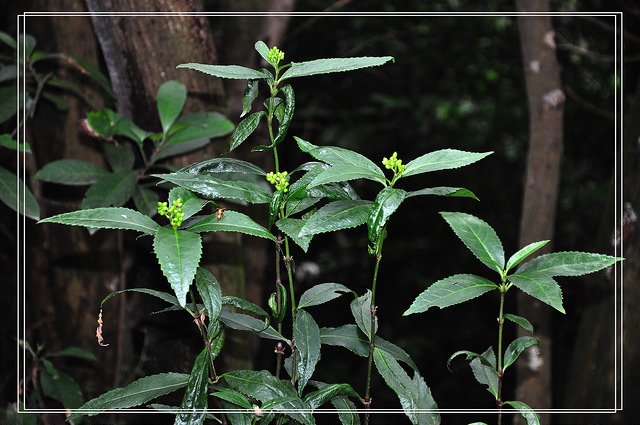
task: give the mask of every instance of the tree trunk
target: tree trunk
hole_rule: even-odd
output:
[[[191,112],[199,110],[225,110],[223,90],[220,80],[192,71],[175,69],[178,64],[191,62],[216,63],[217,55],[206,17],[200,16],[177,15],[171,16],[92,16],[95,30],[103,50],[105,61],[112,79],[119,113],[130,117],[145,129],[160,129],[155,106],[155,95],[160,85],[167,80],[176,79],[185,83],[189,94],[186,110]],[[221,283],[224,293],[230,295],[245,296],[245,276],[241,236],[233,234],[211,234],[204,237],[205,243],[201,265],[211,270]],[[87,0],[89,10],[107,12],[113,11],[134,12],[150,11],[163,12],[202,12],[200,1],[188,0],[172,2],[156,1],[140,2],[132,0],[119,0],[103,1]],[[228,339],[223,355],[224,370],[251,367],[253,353],[246,338],[232,338]],[[224,143],[212,143],[203,150],[176,158],[171,162],[182,166],[221,154],[225,148]]]
[[[51,352],[72,345],[79,346],[95,353],[100,364],[112,364],[114,360],[113,352],[96,349],[95,340],[96,314],[95,305],[106,293],[117,275],[115,248],[116,244],[113,235],[101,234],[91,238],[86,230],[78,227],[45,226],[28,223],[26,235],[28,252],[26,301],[28,309],[27,338],[32,345],[45,344],[47,351]],[[78,132],[78,122],[91,109],[75,96],[67,94],[63,96],[69,107],[68,111],[61,113],[45,102],[40,103],[30,133],[34,161],[37,169],[51,161],[64,158],[81,159],[101,164],[103,156]],[[97,67],[99,55],[89,17],[29,17],[29,29],[36,37],[39,48],[48,51],[59,51],[79,57]],[[80,191],[55,185],[44,184],[37,188],[42,217],[79,208]],[[99,374],[82,367],[68,371],[88,387],[102,386],[112,380],[112,370],[103,367]],[[35,10],[62,11],[85,11],[81,2],[34,1],[26,6]],[[84,94],[96,104],[102,104],[97,88],[75,73],[61,66],[60,75],[67,80],[82,85]],[[108,315],[114,315],[116,311],[108,310]]]
[[[553,29],[550,16],[536,17],[520,16],[518,22],[526,79],[530,124],[530,137],[520,230],[519,245],[524,246],[532,242],[546,239],[553,240],[560,173],[560,163],[563,147],[563,113],[564,95],[561,89],[560,70],[553,42]],[[552,344],[551,311],[548,306],[522,293],[518,293],[518,314],[529,319],[535,327],[536,336],[541,342],[542,350],[532,347],[523,354],[517,364],[518,380],[515,399],[526,403],[535,409],[547,409],[552,407],[551,369],[553,348]],[[516,0],[518,11],[549,11],[549,1],[540,0],[532,1]],[[542,414],[542,423],[550,423],[549,414]],[[515,423],[522,423],[521,416],[516,416]],[[545,249],[551,250],[551,243]]]
[[[616,405],[615,392],[618,387],[618,408],[623,401],[625,410],[614,415],[606,413],[589,415],[590,420],[600,424],[622,424],[633,423],[640,415],[640,407],[636,401],[640,384],[640,374],[635,366],[640,360],[640,351],[637,342],[640,338],[640,327],[637,320],[640,314],[638,281],[640,277],[640,234],[638,220],[640,212],[640,153],[636,142],[640,136],[640,121],[636,119],[640,114],[640,82],[638,80],[633,100],[625,118],[623,148],[625,153],[623,182],[617,181],[623,192],[623,209],[622,232],[613,233],[609,231],[606,239],[610,246],[612,240],[619,250],[624,243],[624,276],[618,268],[618,282],[613,282],[614,273],[609,273],[611,280],[605,285],[599,285],[600,294],[596,301],[584,312],[574,352],[571,375],[566,390],[566,408],[590,408],[611,409]],[[623,304],[624,332],[622,340],[618,339],[618,347],[614,347],[614,314],[621,314],[611,289],[620,290],[620,282],[624,293]],[[619,356],[621,345],[624,357],[624,367],[615,376],[616,348]],[[584,423],[584,415],[568,415],[563,423],[572,424]],[[619,387],[621,376],[624,380],[624,400]],[[616,332],[620,331],[620,321]],[[606,223],[610,226],[611,220]]]

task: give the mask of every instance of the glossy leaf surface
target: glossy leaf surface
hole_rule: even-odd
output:
[[[322,207],[314,214],[309,219],[300,231],[299,236],[305,236],[345,229],[356,227],[366,222],[369,216],[372,206],[371,201],[364,201],[347,200],[332,202]]]
[[[113,208],[99,208],[69,212],[43,219],[38,223],[54,223],[98,229],[117,229],[138,231],[146,234],[153,235],[160,226],[154,221],[148,217],[136,211],[126,208],[117,207]]]
[[[488,267],[500,273],[504,266],[504,250],[501,242],[493,228],[482,220],[469,214],[456,212],[441,212],[442,217],[446,220],[454,232],[474,255],[484,264]]]
[[[321,74],[341,72],[351,71],[363,68],[379,66],[395,59],[390,56],[383,57],[360,57],[320,59],[304,62],[292,62],[291,67],[282,75],[281,80]]]
[[[402,314],[405,315],[424,312],[433,307],[443,308],[458,304],[472,299],[498,288],[496,284],[484,278],[469,274],[460,274],[445,278],[436,282],[419,295],[413,302],[409,309]]]
[[[444,149],[425,154],[407,163],[407,167],[403,177],[434,171],[459,168],[473,163],[493,153],[494,152],[485,152],[481,153],[469,152],[452,149]]]
[[[300,298],[298,304],[298,308],[304,308],[325,303],[339,297],[344,293],[348,293],[352,291],[342,284],[336,283],[321,283],[312,287],[303,293]]]
[[[311,377],[320,358],[320,335],[318,326],[312,316],[304,310],[298,310],[296,314],[295,321],[293,327],[293,333],[297,354],[296,358],[297,366],[297,371],[296,375],[298,382],[298,392],[300,394]]]
[[[184,307],[186,303],[186,295],[193,280],[195,275],[202,251],[202,242],[200,236],[195,233],[187,231],[164,228],[157,229],[153,244],[156,255],[163,273],[169,282],[176,295],[179,302],[180,306]]]
[[[54,161],[47,164],[40,170],[36,174],[36,178],[43,181],[69,185],[87,185],[95,183],[99,179],[109,174],[104,168],[91,162],[81,160],[67,159]]]

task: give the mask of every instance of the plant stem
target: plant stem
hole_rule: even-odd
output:
[[[371,339],[369,347],[367,370],[367,377],[364,401],[367,411],[365,414],[365,425],[369,425],[369,414],[368,410],[371,404],[370,391],[372,373],[373,355],[375,344],[375,326],[376,312],[375,299],[379,267],[382,257],[381,253],[383,242],[382,240],[377,244],[376,251],[376,260],[372,282],[370,311],[371,313],[370,317],[371,321]]]
[[[214,359],[211,350],[211,344],[210,344],[208,332],[201,319],[202,315],[198,314],[196,299],[192,289],[189,289],[190,296],[192,300],[194,312],[195,312],[194,321],[195,321],[202,338],[205,346],[207,350],[212,377],[213,382],[217,382],[218,378],[214,364]]]
[[[291,307],[292,323],[292,339],[291,337],[292,345],[292,374],[291,381],[295,386],[296,378],[296,353],[295,340],[293,336],[293,327],[295,326],[296,312],[296,306],[295,295],[292,271],[292,259],[290,252],[288,237],[284,236],[285,250],[285,257],[284,259],[287,272],[289,287],[289,295]]]
[[[277,245],[275,252],[276,280],[276,295],[277,309],[279,313],[282,307],[281,302],[281,297],[280,288],[281,280],[280,257],[280,253]],[[280,374],[282,363],[282,359],[283,355],[278,349],[276,356],[276,378],[280,379]],[[278,328],[278,332],[282,335],[282,322],[278,322],[277,326]]]
[[[504,303],[506,287],[503,282],[500,288],[500,302],[498,322],[498,359],[497,363],[498,371],[498,391],[496,403],[499,409],[498,416],[498,425],[501,425],[502,421],[502,408],[503,404],[502,397],[503,367],[502,340],[503,340],[504,310]]]

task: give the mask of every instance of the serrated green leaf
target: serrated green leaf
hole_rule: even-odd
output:
[[[217,321],[222,308],[222,293],[220,285],[215,277],[209,271],[202,267],[198,267],[195,276],[195,282],[197,290],[206,309],[210,321]]]
[[[17,141],[13,139],[11,135],[7,134],[2,134],[0,137],[0,146],[13,150],[16,150],[20,152],[31,153],[30,147],[28,143],[17,143]],[[0,73],[2,72],[0,67]],[[1,82],[1,77],[0,80]]]
[[[441,216],[445,219],[454,232],[474,255],[484,264],[488,267],[500,273],[504,267],[504,252],[502,244],[496,233],[491,226],[482,220],[469,214],[454,212],[440,212]]]
[[[50,357],[71,357],[86,360],[93,361],[97,361],[96,356],[92,353],[79,347],[71,346],[59,351],[49,354]]]
[[[345,200],[332,202],[324,206],[311,216],[301,230],[298,236],[307,236],[355,227],[365,223],[367,220],[372,207],[372,202],[360,200]]]
[[[514,363],[522,352],[528,348],[535,345],[539,345],[539,341],[535,338],[527,336],[517,338],[517,339],[510,343],[505,351],[504,360],[503,370],[506,370],[510,365]]]
[[[109,174],[104,168],[96,164],[87,161],[70,159],[64,159],[62,160],[54,161],[47,164],[40,170],[36,173],[35,177],[43,181],[62,184],[73,185],[86,185],[95,183],[101,178]]]
[[[141,378],[124,387],[113,389],[87,402],[79,408],[86,412],[73,412],[68,420],[78,423],[79,419],[84,416],[93,416],[105,410],[121,409],[125,409],[138,406],[163,395],[170,393],[187,385],[189,378],[189,374],[173,373],[162,373]]]
[[[214,199],[218,198],[244,201],[244,202],[260,204],[270,202],[272,195],[263,185],[247,181],[230,181],[219,178],[214,173],[196,174],[181,172],[167,174],[154,174],[153,176],[170,182],[206,196]]]
[[[179,302],[180,306],[184,307],[186,303],[186,295],[195,276],[202,251],[202,241],[198,234],[188,231],[163,228],[158,228],[154,238],[154,251],[164,274],[174,291]]]
[[[258,336],[262,338],[271,339],[281,341],[287,341],[287,339],[279,333],[272,327],[264,322],[251,316],[240,313],[231,312],[225,308],[223,308],[220,315],[220,321],[230,328],[235,330],[248,331],[255,333]]]
[[[368,289],[365,294],[353,300],[350,305],[351,312],[359,329],[366,335],[369,341],[371,341],[378,328],[378,321],[375,315],[372,327],[372,323],[371,300],[372,294]]]
[[[150,218],[134,210],[119,207],[113,208],[99,208],[75,211],[61,214],[43,219],[38,223],[54,223],[98,229],[117,229],[138,231],[146,234],[153,235],[160,226]]]
[[[434,283],[417,297],[403,315],[425,312],[432,307],[444,308],[470,300],[498,288],[496,284],[484,278],[469,274],[460,274],[445,278]]]
[[[475,378],[481,384],[486,386],[488,391],[496,398],[498,397],[498,391],[499,381],[496,369],[496,358],[492,347],[489,347],[486,351],[477,357],[471,360],[470,365]]]
[[[266,172],[254,164],[244,161],[232,158],[214,158],[187,166],[179,170],[179,172],[196,174],[209,173],[236,173],[252,175],[266,175]]]
[[[549,240],[545,240],[543,241],[535,242],[527,245],[519,250],[511,256],[507,262],[505,269],[505,272],[507,272],[511,269],[516,266],[520,263],[530,255],[541,248],[549,242]]]
[[[427,188],[415,191],[408,192],[406,196],[408,198],[417,196],[430,195],[452,197],[465,197],[477,200],[479,200],[475,194],[469,190],[464,188],[454,187],[435,187],[431,188]]]
[[[248,116],[241,121],[236,128],[231,137],[229,150],[232,151],[245,141],[258,127],[260,123],[261,118],[266,115],[264,111],[259,111],[261,112],[256,112]]]
[[[133,168],[135,157],[134,153],[130,145],[122,144],[118,145],[112,144],[104,144],[104,150],[107,161],[114,172],[118,172],[131,170]]]
[[[313,235],[300,236],[300,232],[306,223],[306,220],[287,218],[278,220],[275,224],[277,228],[294,241],[305,253],[308,251],[310,243],[313,237]]]
[[[157,92],[157,110],[164,134],[166,134],[182,111],[183,110],[187,95],[186,86],[182,83],[172,80],[170,80],[163,83],[159,88]]]
[[[11,172],[0,166],[0,200],[10,208],[26,216],[35,220],[39,219],[40,210],[37,201],[33,195],[28,189],[21,179]]]
[[[298,391],[300,396],[305,386],[311,377],[320,358],[320,335],[318,326],[312,316],[304,310],[298,310],[296,314],[295,321],[293,327],[293,335],[297,352],[296,360],[297,366]]]
[[[236,370],[237,371],[228,372],[223,375],[224,380],[232,389],[257,400],[264,403],[277,399],[288,400],[277,407],[280,409],[287,409],[282,413],[303,424],[310,425],[316,424],[311,413],[299,412],[305,408],[304,404],[289,381],[279,380],[266,371]]]
[[[252,80],[269,78],[269,75],[260,71],[241,66],[233,65],[214,65],[193,63],[179,64],[176,68],[192,69],[206,74],[221,78],[232,79],[243,79]]]
[[[360,397],[354,389],[348,384],[330,384],[321,387],[321,388],[305,395],[303,400],[307,406],[307,408],[314,410],[336,397],[352,397],[360,401]]]
[[[364,156],[356,152],[342,148],[330,146],[316,146],[298,137],[294,137],[299,147],[303,152],[307,153],[316,159],[327,163],[333,167],[323,171],[309,184],[309,188],[320,185],[332,182],[340,182],[360,178],[364,178],[379,182],[384,185],[386,184],[386,178],[383,171],[374,163]]]
[[[540,419],[537,413],[530,407],[524,403],[517,401],[505,401],[504,404],[509,405],[513,407],[520,413],[527,422],[527,425],[540,425]]]
[[[378,371],[388,386],[395,392],[399,399],[404,412],[414,425],[434,425],[439,424],[440,418],[438,412],[417,412],[416,409],[431,409],[436,410],[437,406],[431,395],[430,391],[421,376],[416,372],[413,381],[394,358],[376,347],[373,354],[374,362]]]
[[[168,146],[180,144],[190,141],[217,138],[230,134],[234,129],[233,123],[220,113],[214,112],[197,112],[195,113],[187,114],[177,119],[174,124],[170,132],[167,142]]]
[[[531,260],[521,266],[516,273],[520,275],[524,273],[528,275],[538,274],[549,276],[579,276],[598,271],[610,266],[623,259],[622,258],[599,254],[580,252],[556,252],[542,255]]]
[[[549,305],[564,314],[565,312],[562,302],[563,298],[561,289],[557,282],[551,277],[543,275],[522,273],[518,273],[508,277],[508,280],[515,286],[531,296]]]
[[[363,170],[350,164],[341,164],[332,166],[322,172],[310,183],[309,188],[330,183],[339,182],[344,182],[359,179],[366,179],[376,181],[381,183],[379,174],[376,172],[371,172],[368,170]]]
[[[252,105],[254,101],[258,95],[258,89],[259,87],[258,80],[249,80],[245,89],[243,93],[242,102],[242,112],[240,117],[242,117],[251,111]]]
[[[369,342],[364,334],[359,330],[357,325],[353,324],[349,324],[334,328],[320,328],[320,336],[322,344],[343,347],[362,357],[368,357]],[[415,370],[417,370],[417,366],[406,352],[401,348],[390,342],[385,340],[379,336],[376,336],[376,347],[384,351],[399,361],[402,361]]]
[[[211,396],[227,401],[241,408],[249,409],[253,408],[250,402],[242,393],[232,390],[226,389],[222,389],[210,394]]]
[[[87,191],[81,205],[81,209],[87,209],[105,207],[119,207],[126,203],[131,197],[135,189],[137,176],[135,171],[123,171],[112,173],[100,178],[95,185],[91,186]]]
[[[404,190],[387,187],[378,193],[374,201],[372,209],[367,221],[369,239],[372,243],[376,243],[382,231],[391,215],[396,211],[405,198],[407,194]]]
[[[299,299],[298,308],[304,308],[312,306],[320,305],[339,297],[344,293],[348,293],[352,291],[342,284],[336,283],[322,283],[314,286],[303,293]]]
[[[524,329],[530,332],[533,332],[534,330],[533,326],[526,318],[519,316],[511,314],[504,314],[504,318],[520,326]]]
[[[45,395],[61,402],[64,408],[69,409],[76,409],[82,405],[84,401],[80,388],[70,375],[60,371],[54,367],[49,360],[43,359],[41,360],[43,367],[39,376],[42,391]]]
[[[407,167],[403,175],[403,177],[434,171],[459,168],[476,162],[494,152],[485,152],[481,153],[469,152],[452,149],[444,149],[425,154],[413,160],[406,164]]]
[[[199,233],[204,232],[235,232],[258,237],[270,240],[275,242],[275,237],[265,228],[254,221],[246,215],[235,211],[225,211],[219,220],[216,215],[210,215],[188,227],[188,230]]]
[[[159,200],[158,194],[152,190],[139,185],[137,185],[133,194],[132,198],[137,209],[142,213],[152,218],[157,212],[157,204]],[[185,213],[185,219],[187,218]]]
[[[355,411],[356,407],[354,403],[350,401],[347,397],[343,396],[338,396],[331,399],[331,402],[334,408],[338,410],[338,415],[341,425],[359,425],[361,424],[359,416]]]
[[[209,366],[208,350],[204,349],[198,356],[195,361],[188,380],[187,386],[180,408],[192,410],[191,412],[181,412],[176,415],[174,425],[201,425],[204,421],[206,414],[205,410],[195,411],[197,409],[206,409],[208,406],[208,398],[207,394],[208,384],[208,374]]]
[[[395,59],[390,56],[383,57],[364,57],[334,58],[320,59],[304,62],[292,62],[291,67],[281,76],[280,81],[291,78],[296,78],[322,74],[351,71],[363,68],[379,66]]]

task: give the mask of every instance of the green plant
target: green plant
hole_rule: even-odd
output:
[[[459,274],[437,281],[418,296],[404,315],[425,312],[432,307],[444,308],[470,300],[489,292],[497,291],[499,295],[497,353],[490,347],[481,354],[464,350],[453,353],[449,360],[464,354],[473,371],[474,376],[479,383],[486,386],[495,399],[498,409],[498,425],[502,424],[502,408],[506,405],[515,409],[523,416],[529,425],[537,425],[541,422],[534,410],[523,402],[503,400],[502,386],[506,371],[527,348],[540,344],[537,339],[529,336],[520,337],[513,341],[503,351],[503,326],[508,320],[529,332],[533,332],[533,327],[527,319],[504,311],[505,297],[510,288],[515,287],[564,314],[561,286],[553,279],[558,276],[579,276],[595,272],[613,265],[622,258],[583,252],[555,252],[541,255],[521,264],[526,259],[550,241],[533,242],[513,254],[506,262],[502,243],[493,228],[481,219],[468,214],[456,212],[440,212],[454,232],[479,261],[499,275],[498,283],[479,276],[468,274]]]
[[[251,163],[228,157],[214,158],[176,170],[157,167],[158,155],[182,129],[175,129],[185,94],[174,81],[162,87],[157,98],[163,133],[148,134],[107,110],[87,119],[90,130],[108,141],[112,135],[124,135],[136,143],[144,164],[135,175],[157,177],[161,185],[171,187],[166,203],[153,198],[163,224],[152,219],[153,212],[139,206],[140,212],[114,204],[82,205],[88,209],[57,215],[40,221],[87,227],[132,230],[153,238],[154,251],[172,292],[138,288],[115,292],[104,299],[102,305],[113,296],[132,291],[148,294],[169,303],[167,310],[183,310],[192,317],[202,339],[202,350],[195,360],[190,375],[172,372],[144,377],[83,404],[88,416],[109,409],[146,405],[161,410],[180,410],[174,423],[200,424],[208,417],[207,408],[239,409],[214,418],[236,425],[268,422],[314,424],[313,411],[328,403],[339,409],[356,409],[354,401],[365,407],[364,423],[369,421],[374,366],[389,388],[397,395],[404,411],[412,423],[422,425],[441,423],[434,398],[410,356],[401,348],[377,335],[378,327],[376,292],[389,220],[405,200],[424,195],[477,198],[471,190],[458,187],[432,187],[410,192],[396,187],[403,179],[439,170],[455,169],[471,164],[491,154],[445,149],[431,152],[404,163],[395,152],[381,164],[393,174],[389,176],[365,155],[337,146],[318,146],[294,136],[298,148],[315,160],[286,168],[277,148],[285,141],[295,113],[295,93],[288,80],[321,74],[349,71],[386,64],[392,57],[337,58],[282,64],[284,53],[259,41],[254,47],[273,70],[224,65],[186,64],[178,66],[218,77],[249,80],[242,101],[242,119],[230,136],[230,152],[242,144],[264,123],[269,143],[253,147],[253,152],[272,151],[275,170],[267,172]],[[224,295],[215,276],[199,265],[202,248],[202,232],[235,232],[272,241],[275,260],[275,280],[268,301],[268,311],[246,300]],[[374,259],[371,288],[360,296],[343,283],[321,283],[299,295],[293,277],[293,243],[306,253],[315,235],[367,225],[368,252]],[[274,372],[247,370],[217,371],[214,363],[223,348],[227,329],[253,332],[262,338],[276,340]],[[346,383],[324,383],[314,379],[322,345],[340,346],[367,360],[367,371],[362,394]],[[481,259],[501,274],[500,286],[478,277],[469,277],[467,299],[498,288],[503,298],[515,274],[507,276],[508,271],[533,251],[522,250],[504,269],[504,254],[496,259],[481,252],[488,230],[482,227],[480,241],[472,242],[473,228],[460,227],[458,234]],[[319,326],[310,311],[345,294],[353,294],[350,310],[355,322],[334,328]],[[242,204],[263,204],[268,210],[268,221],[265,227],[239,211],[221,207],[212,213],[200,213],[206,203],[221,200]],[[373,201],[361,199],[349,182],[358,179],[371,181],[381,186]],[[181,406],[167,406],[148,402],[186,386]],[[361,423],[356,413],[343,411],[338,415],[342,424]],[[267,87],[266,101],[252,113],[262,82]],[[154,154],[148,157],[142,142],[150,138],[154,144]],[[425,295],[420,296],[408,313],[422,311]],[[102,313],[100,309],[97,338],[104,345]],[[525,324],[522,319],[501,314],[499,353],[504,317]],[[450,280],[440,284],[445,292],[459,284]],[[151,166],[171,172],[147,174]],[[73,423],[84,415],[78,411],[69,418]],[[400,362],[414,370],[411,378]],[[471,357],[484,360],[489,363],[488,354]],[[161,104],[174,105],[164,109]],[[286,372],[290,378],[280,378]]]
[[[70,81],[60,78],[53,72],[46,72],[47,66],[41,66],[49,62],[56,62],[87,76],[101,87],[108,96],[112,96],[110,85],[105,76],[98,70],[76,57],[62,53],[53,53],[36,50],[36,39],[28,34],[21,34],[15,39],[6,33],[0,31],[0,42],[10,49],[12,56],[1,56],[0,61],[0,124],[4,126],[18,113],[18,105],[25,108],[18,124],[10,133],[0,134],[0,147],[28,154],[32,153],[28,143],[17,143],[18,133],[34,115],[41,98],[51,103],[59,110],[66,111],[69,107],[59,93],[67,92],[79,97],[92,106],[91,101],[84,95],[82,89]],[[4,167],[0,167],[0,201],[12,209],[32,219],[39,219],[40,209],[36,198],[20,178]],[[24,96],[18,97],[19,68],[27,70],[24,79]]]
[[[103,153],[112,170],[108,171],[98,164],[78,159],[64,159],[47,163],[36,175],[39,180],[58,184],[84,186],[89,186],[81,205],[83,209],[106,207],[120,207],[132,199],[137,210],[150,217],[156,214],[159,195],[153,188],[154,184],[150,176],[151,172],[176,168],[162,161],[168,158],[198,149],[208,144],[211,139],[225,136],[233,130],[233,124],[217,112],[202,112],[182,114],[187,97],[186,87],[181,83],[171,80],[162,84],[157,93],[157,113],[162,126],[162,133],[142,130],[128,118],[120,116],[108,108],[89,113],[81,125],[85,132],[102,142]],[[204,207],[206,202],[185,196],[183,200],[188,212],[192,215]],[[179,191],[174,191],[171,201],[180,196]]]
[[[26,341],[20,340],[19,344],[28,354],[26,369],[29,370],[27,381],[19,380],[19,392],[29,395],[28,402],[32,407],[43,408],[51,405],[50,399],[55,401],[55,407],[62,407],[69,410],[79,408],[85,401],[79,385],[72,377],[55,366],[62,359],[73,359],[75,363],[79,360],[92,363],[97,361],[94,354],[78,347],[71,346],[59,351],[49,352],[42,345],[38,345],[35,349]],[[22,413],[18,415],[13,406],[8,406],[5,416],[6,424],[37,424],[37,413]],[[25,406],[21,406],[22,411]]]

